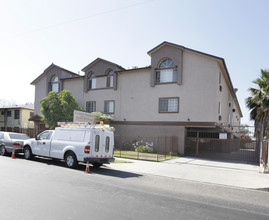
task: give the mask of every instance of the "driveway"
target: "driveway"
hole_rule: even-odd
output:
[[[180,179],[228,186],[233,187],[238,187],[242,188],[268,190],[269,188],[269,174],[262,174],[259,166],[254,164],[247,164],[235,162],[224,162],[188,157],[183,157],[175,159],[169,160],[162,162],[152,162],[136,160],[133,160],[118,158],[120,160],[126,160],[132,163],[113,163],[106,166],[117,170],[132,172],[140,174],[147,174]]]

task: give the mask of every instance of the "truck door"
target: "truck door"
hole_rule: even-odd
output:
[[[111,133],[107,132],[105,132],[104,135],[104,142],[103,153],[104,157],[108,157],[109,158],[113,157],[114,143],[114,137]]]
[[[94,132],[93,138],[94,142],[93,152],[92,156],[98,158],[103,158],[112,157],[113,151],[113,142],[114,142],[113,138],[110,133],[106,132],[104,132],[100,130],[101,131],[98,131]]]
[[[52,131],[44,131],[44,132],[37,136],[36,141],[33,142],[32,148],[33,154],[43,156],[49,156],[50,150],[50,145],[52,133]]]

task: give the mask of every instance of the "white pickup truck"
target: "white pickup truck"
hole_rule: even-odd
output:
[[[94,164],[92,165],[98,167],[105,163],[109,163],[114,161],[114,136],[113,129],[102,125],[94,126],[84,126],[74,127],[74,123],[72,123],[70,128],[69,123],[67,126],[54,128],[56,130],[47,130],[43,132],[36,137],[28,140],[24,142],[23,150],[25,159],[30,160],[34,155],[58,159],[65,159],[65,165],[70,168],[75,168],[79,162],[88,162]]]

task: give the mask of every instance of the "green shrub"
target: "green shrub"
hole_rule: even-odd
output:
[[[135,148],[135,151],[142,153],[152,153],[153,152],[153,148],[152,147],[144,146],[139,146]]]

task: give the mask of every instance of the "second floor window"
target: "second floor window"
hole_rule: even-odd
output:
[[[172,59],[164,59],[160,64],[158,69],[156,69],[156,83],[167,83],[176,82],[177,80],[177,70]]]
[[[88,87],[89,91],[91,89],[96,89],[96,79],[94,73],[90,73],[92,74],[89,74],[88,81]]]
[[[20,119],[20,110],[16,110],[14,111],[15,115],[14,113],[14,119]]]
[[[107,85],[106,86],[110,88],[113,87],[113,82],[114,78],[113,80],[114,75],[114,71],[110,70],[109,70],[107,74],[107,84],[106,82]]]
[[[51,78],[50,85],[50,89],[48,90],[53,91],[57,93],[58,93],[60,89],[60,82],[58,76],[54,76]]]

